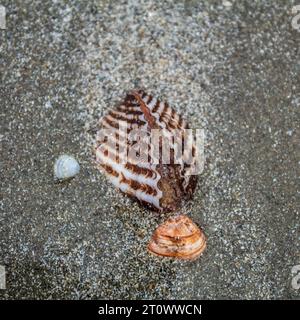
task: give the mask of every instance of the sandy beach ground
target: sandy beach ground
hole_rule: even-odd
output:
[[[299,180],[300,32],[292,26],[294,1],[126,1],[2,0],[0,4],[6,8],[6,30],[0,30],[0,126],[1,149],[0,264],[6,268],[6,290],[0,290],[0,299],[29,298],[33,299],[52,298],[88,299],[92,298],[193,299],[298,299],[300,291],[292,287],[292,267],[300,264]],[[207,249],[200,259],[188,263],[150,256],[145,249],[154,228],[167,217],[148,211],[116,191],[93,165],[91,147],[97,121],[111,107],[120,101],[127,91],[137,87],[144,87],[149,92],[167,101],[196,128],[204,129],[206,162],[193,200],[181,210],[202,227],[208,238]],[[81,167],[80,174],[67,183],[55,183],[53,176],[53,162],[63,152],[77,157]]]

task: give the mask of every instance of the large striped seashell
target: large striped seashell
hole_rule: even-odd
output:
[[[121,104],[112,110],[100,120],[100,127],[95,148],[96,162],[99,169],[103,171],[112,183],[123,192],[150,208],[161,212],[176,211],[181,205],[183,201],[192,197],[198,180],[196,176],[187,174],[195,159],[195,146],[189,151],[184,152],[183,160],[190,159],[190,164],[174,162],[175,155],[185,137],[184,129],[188,128],[187,122],[170,107],[167,102],[162,102],[141,90],[129,93]],[[147,140],[155,128],[162,132],[164,137],[171,136],[175,137],[170,143],[170,162],[166,164],[162,161],[162,155],[158,157],[149,153],[154,143]],[[134,138],[136,132],[143,132],[143,143],[138,152],[138,159],[132,155],[130,148],[134,149],[136,145]],[[162,142],[161,137],[157,142],[156,147],[161,148]],[[110,132],[109,139],[103,133],[104,129]],[[127,134],[131,138],[123,137]]]
[[[148,245],[148,249],[150,253],[160,256],[170,257],[187,260],[194,260],[202,254],[206,247],[206,238],[204,234],[192,220],[185,215],[180,215],[175,217],[170,218],[159,226],[155,231]]]

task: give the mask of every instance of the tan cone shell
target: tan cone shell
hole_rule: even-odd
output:
[[[193,260],[200,256],[206,247],[206,238],[204,234],[192,220],[185,215],[181,215],[170,218],[160,225],[158,227],[153,234],[148,246],[148,250],[152,253],[159,256],[163,256],[189,260]]]

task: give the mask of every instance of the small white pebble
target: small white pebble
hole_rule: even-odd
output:
[[[45,108],[48,109],[52,107],[51,101],[49,99],[45,104]]]
[[[77,161],[74,157],[67,155],[62,155],[55,161],[54,168],[54,174],[55,178],[59,180],[63,180],[68,179],[73,177],[77,174],[79,173],[80,169],[79,163]]]
[[[224,0],[223,3],[222,1],[223,6],[228,8],[232,6],[232,3],[229,1]]]

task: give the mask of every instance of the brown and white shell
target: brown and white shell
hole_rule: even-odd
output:
[[[134,142],[127,140],[129,139],[122,140],[122,134],[119,129],[126,125],[126,131],[129,136],[136,130],[143,131],[147,136],[152,129],[162,129],[171,134],[176,132],[177,140],[176,139],[171,147],[172,158],[169,164],[164,164],[160,159],[156,163],[148,151],[151,146],[146,144],[144,148],[139,149],[139,161],[127,156],[125,163],[122,158],[122,152],[115,154],[111,145],[103,136],[98,134],[95,150],[96,162],[99,169],[104,172],[112,184],[128,195],[136,199],[141,203],[152,209],[162,212],[174,211],[181,207],[183,201],[192,197],[197,183],[197,176],[186,174],[192,164],[178,164],[174,161],[172,161],[176,146],[182,137],[178,132],[183,132],[188,126],[187,122],[170,107],[167,102],[162,102],[141,90],[129,93],[121,104],[112,110],[100,120],[100,133],[102,129],[110,129],[113,133],[115,145],[118,151],[122,150],[128,153],[128,148],[134,146]],[[195,146],[187,156],[195,158]]]
[[[158,256],[170,257],[187,260],[193,260],[197,258],[202,254],[206,247],[206,238],[204,234],[192,220],[185,215],[181,215],[170,218],[160,225],[158,227],[153,234],[148,246],[149,252]]]

